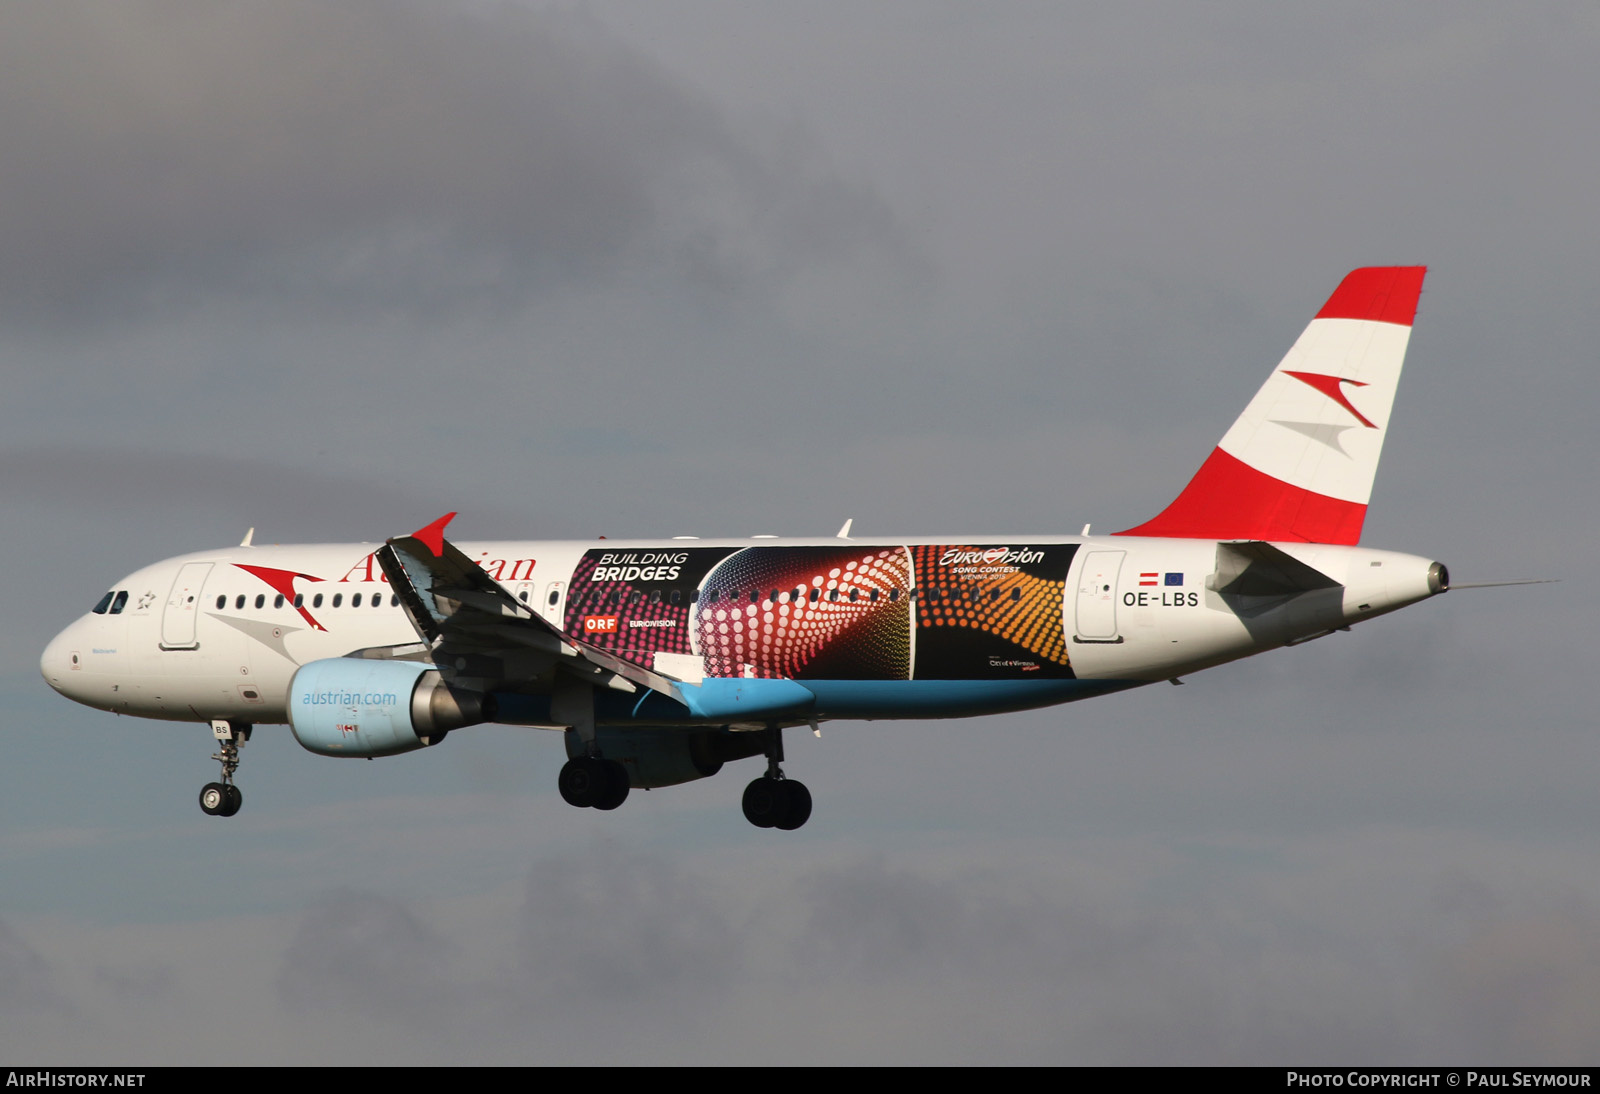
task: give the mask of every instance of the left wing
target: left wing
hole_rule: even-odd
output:
[[[487,690],[503,685],[515,690],[553,690],[558,675],[564,673],[596,686],[632,693],[646,687],[683,703],[683,697],[675,681],[572,637],[517,600],[444,536],[444,528],[456,514],[451,512],[409,536],[392,538],[375,555],[416,631],[429,648],[432,661],[448,681]]]

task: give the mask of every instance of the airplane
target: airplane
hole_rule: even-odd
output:
[[[232,817],[243,801],[233,776],[255,725],[287,723],[299,744],[318,755],[374,759],[438,746],[455,732],[486,722],[561,730],[568,753],[557,786],[570,805],[612,811],[636,788],[658,788],[709,777],[734,760],[764,755],[767,769],[744,790],[743,813],[754,826],[793,831],[811,816],[810,791],[784,773],[783,731],[836,720],[986,716],[1071,702],[1181,677],[1268,650],[1308,642],[1449,590],[1446,566],[1421,556],[1357,547],[1426,270],[1425,266],[1360,268],[1347,275],[1175,500],[1145,524],[1107,535],[893,537],[852,537],[849,520],[834,538],[453,542],[444,535],[453,513],[386,543],[253,546],[253,528],[239,546],[179,556],[133,572],[47,645],[40,668],[52,689],[84,705],[121,714],[210,725],[222,774],[199,794],[204,813]]]

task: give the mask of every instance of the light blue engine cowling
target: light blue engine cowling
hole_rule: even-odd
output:
[[[293,734],[303,747],[317,754],[363,758],[394,755],[437,744],[449,730],[487,720],[482,696],[448,687],[433,666],[416,662],[335,658],[310,662],[300,667],[291,680],[289,691],[289,716]]]

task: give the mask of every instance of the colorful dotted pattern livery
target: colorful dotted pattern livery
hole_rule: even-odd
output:
[[[849,545],[592,551],[577,565],[564,613],[567,633],[649,667],[656,653],[699,655],[707,676],[806,679],[983,679],[1073,677],[1062,621],[1065,579],[1077,546]]]
[[[1038,676],[1072,677],[1062,620],[1066,575],[1075,551],[1074,544],[1010,549],[978,546],[926,545],[911,548],[917,579],[917,677],[940,679],[984,679]]]
[[[911,565],[904,547],[860,549],[813,548],[749,549],[732,555],[709,573],[700,594],[695,634],[696,652],[704,656],[707,675],[803,679],[908,679],[911,671],[910,599]]]

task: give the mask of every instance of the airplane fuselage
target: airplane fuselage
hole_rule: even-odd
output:
[[[983,714],[1051,705],[1173,677],[1323,634],[1443,591],[1436,563],[1399,553],[1321,544],[1279,543],[1272,548],[1329,579],[1326,590],[1256,589],[1230,596],[1226,546],[1192,539],[1018,536],[1005,538],[791,539],[465,543],[460,547],[510,594],[565,632],[674,680],[759,691],[796,683],[815,698],[803,704],[815,718],[921,718]],[[81,617],[49,644],[40,664],[50,686],[79,703],[124,714],[184,721],[288,722],[289,682],[301,664],[360,651],[421,645],[368,544],[239,547],[191,554],[146,567],[117,582],[101,609]],[[728,714],[689,715],[619,692],[596,708],[600,724],[727,723]],[[548,699],[535,694],[501,694],[496,721],[551,726]]]

